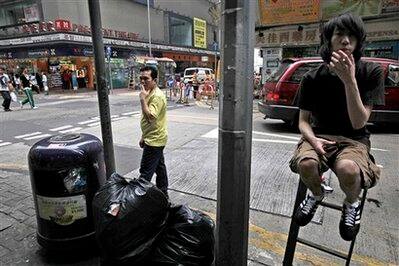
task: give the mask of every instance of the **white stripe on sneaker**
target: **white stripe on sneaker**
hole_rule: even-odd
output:
[[[42,132],[35,132],[33,133],[25,134],[23,135],[15,136],[16,139],[20,139],[31,136],[42,134]]]
[[[56,127],[58,128],[48,129],[51,131],[57,131],[66,129],[74,127],[71,125],[65,125],[67,126]]]
[[[50,134],[43,134],[39,135],[30,137],[24,138],[24,140],[31,140],[41,138],[48,137],[52,135]]]

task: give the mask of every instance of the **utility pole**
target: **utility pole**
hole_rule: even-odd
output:
[[[105,61],[103,39],[100,8],[99,0],[88,0],[90,17],[90,21],[92,32],[92,40],[94,52],[96,75],[97,89],[99,108],[101,125],[102,137],[104,149],[104,155],[107,179],[111,174],[115,172],[115,163],[111,122],[108,92],[106,84]]]
[[[238,0],[223,0],[222,5],[222,37],[221,48],[222,76],[221,85],[218,154],[218,184],[217,207],[216,266],[237,266],[247,265],[248,241],[249,203],[250,187],[251,161],[252,126],[252,111],[253,97],[251,89],[253,85],[253,57],[255,22],[255,5],[258,1]]]
[[[149,43],[149,56],[152,57],[152,47],[151,40],[152,42],[151,37],[151,27],[150,10],[150,5],[149,0],[147,0],[147,13],[148,27]]]

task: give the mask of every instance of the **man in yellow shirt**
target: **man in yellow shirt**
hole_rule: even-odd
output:
[[[139,143],[140,147],[143,148],[140,170],[140,176],[146,180],[151,181],[153,174],[156,173],[156,186],[168,196],[167,190],[168,188],[168,180],[166,168],[164,160],[163,150],[167,142],[167,136],[166,113],[167,104],[165,95],[158,87],[156,81],[159,73],[155,67],[145,66],[140,71],[141,92],[139,96],[142,110],[141,124],[142,136]]]

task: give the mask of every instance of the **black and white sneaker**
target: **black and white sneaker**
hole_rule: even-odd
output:
[[[355,205],[346,204],[344,203],[340,222],[339,227],[340,234],[343,239],[347,241],[350,241],[354,239],[359,231],[360,225],[361,214],[360,213],[360,204]]]
[[[323,196],[321,200],[317,200],[312,196],[308,194],[304,201],[302,202],[296,211],[294,217],[295,220],[298,225],[303,226],[307,225],[312,219],[321,201],[323,200],[324,196]]]

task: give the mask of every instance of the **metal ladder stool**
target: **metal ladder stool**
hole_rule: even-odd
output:
[[[303,200],[305,199],[307,188],[303,182],[299,179],[298,189],[294,206],[294,209],[291,221],[287,243],[283,263],[284,266],[291,266],[294,258],[296,245],[298,242],[308,246],[319,250],[334,256],[339,257],[346,260],[346,266],[350,265],[350,263],[355,243],[356,237],[351,241],[349,249],[348,254],[343,253],[338,251],[298,237],[300,226],[294,221],[293,217],[297,209]],[[342,211],[342,206],[326,202],[321,202],[320,205],[322,206],[340,211]],[[367,189],[363,189],[360,206],[360,215],[362,215],[363,209],[365,202],[367,193]]]

